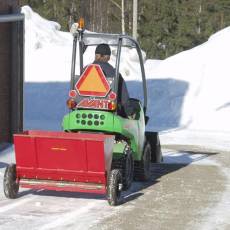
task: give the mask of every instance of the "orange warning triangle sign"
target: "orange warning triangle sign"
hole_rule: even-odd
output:
[[[79,87],[78,89],[82,91],[90,91],[94,92],[96,90],[98,92],[106,92],[106,88],[101,79],[99,75],[95,66],[93,66],[88,74],[88,75]]]
[[[110,89],[109,83],[108,82],[100,66],[101,65],[92,64],[88,66],[81,76],[79,80],[76,84],[76,88],[81,96],[94,96],[105,97],[108,93]]]

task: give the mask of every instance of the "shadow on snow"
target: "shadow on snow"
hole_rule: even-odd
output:
[[[68,93],[70,85],[68,82],[48,83],[25,83],[24,90],[24,129],[61,130],[61,124],[63,116],[69,112],[66,106],[66,101],[68,98]],[[148,130],[161,131],[179,127],[184,97],[188,88],[188,82],[171,79],[147,79],[148,99],[148,105],[147,114],[150,118],[147,128]],[[142,83],[138,81],[127,81],[127,86],[131,97],[137,98],[143,101]]]

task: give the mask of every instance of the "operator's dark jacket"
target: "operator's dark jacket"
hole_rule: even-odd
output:
[[[128,91],[124,80],[120,73],[119,75],[118,86],[118,100],[117,98],[118,106],[118,110],[119,108],[119,107],[123,107],[126,103],[128,101],[129,97]],[[115,68],[107,62],[94,61],[93,64],[99,64],[102,69],[107,79],[108,78],[114,78],[115,76]],[[119,111],[122,113],[123,115],[123,111]],[[121,108],[119,109],[123,110],[123,108]],[[120,105],[122,106],[119,106]]]

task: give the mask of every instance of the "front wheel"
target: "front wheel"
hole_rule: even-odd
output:
[[[10,164],[12,165],[8,165],[5,171],[3,184],[4,188],[4,193],[7,198],[13,199],[17,197],[17,194],[19,189],[19,185],[16,178],[16,165],[14,164]]]
[[[148,181],[150,179],[151,173],[151,147],[149,143],[146,143],[143,151],[142,160],[140,161],[135,161],[135,180],[140,181]]]
[[[115,169],[111,171],[108,179],[107,192],[108,202],[111,206],[115,206],[119,204],[120,203],[122,187],[122,175],[120,170],[116,169]]]
[[[132,153],[131,151],[128,151],[125,157],[124,163],[123,166],[123,190],[127,190],[129,189],[131,185],[133,180],[134,168],[134,164],[133,160]]]

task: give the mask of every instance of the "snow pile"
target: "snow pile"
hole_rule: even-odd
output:
[[[68,82],[70,79],[72,51],[73,36],[69,33],[60,31],[61,27],[57,22],[49,21],[43,18],[32,10],[29,6],[22,7],[22,11],[25,15],[25,37],[26,43],[25,47],[26,55],[26,60],[25,82]],[[123,75],[131,80],[137,78],[136,72],[140,71],[140,67],[138,65],[138,59],[137,54],[134,50],[126,48],[123,53],[120,70]],[[86,65],[94,61],[94,53],[95,47],[88,47],[84,57],[84,64]],[[111,64],[115,66],[116,56],[116,49],[112,48]],[[145,54],[143,51],[143,55],[145,58]]]
[[[34,12],[33,11],[29,6],[26,6],[22,7],[22,12],[25,16],[25,21],[26,41],[26,46],[30,46],[25,48],[27,51],[42,48],[48,45],[50,45],[54,44],[62,46],[67,44],[71,45],[72,40],[70,35],[68,34],[70,33],[60,32],[61,27],[57,22],[49,21],[43,18],[38,14]]]
[[[230,115],[230,108],[229,77],[230,71],[229,67],[230,53],[230,27],[229,27],[211,36],[207,42],[193,49],[180,53],[165,60],[159,63],[157,67],[152,69],[152,72],[148,72],[148,77],[164,79],[169,78],[187,82],[189,87],[185,94],[181,111],[182,116],[181,117],[180,126],[188,126],[195,129],[204,129],[221,130],[230,131],[230,124],[227,119]]]
[[[230,116],[230,94],[228,88],[229,69],[228,60],[230,60],[230,27],[215,34],[205,43],[195,48],[178,54],[162,61],[156,60],[147,60],[145,63],[148,91],[148,114],[151,119],[147,129],[158,130],[165,130],[181,128],[208,130],[230,131],[230,123],[227,121]],[[30,7],[24,6],[21,11],[25,14],[26,36],[26,65],[25,78],[26,82],[69,82],[70,77],[72,45],[72,34],[60,31],[60,26],[58,23],[49,21],[34,13]],[[138,73],[140,70],[136,51],[128,48],[123,51],[120,71],[126,80],[131,80],[128,85],[132,95],[140,94],[140,90],[141,84],[138,80]],[[95,47],[90,47],[86,52],[84,58],[84,63],[87,64],[92,62],[94,58],[94,51]],[[115,65],[116,54],[116,50],[112,49],[111,64]],[[60,97],[56,95],[51,95],[58,101]],[[64,86],[65,90],[69,87]],[[62,117],[61,113],[58,117]]]
[[[72,48],[72,38],[71,34],[64,32],[59,31],[61,26],[58,23],[46,20],[36,13],[28,6],[22,7],[22,11],[25,15],[25,61],[26,65],[25,72],[25,82],[34,82],[57,81],[63,81],[63,76],[66,76],[66,73],[70,74],[70,68]]]

